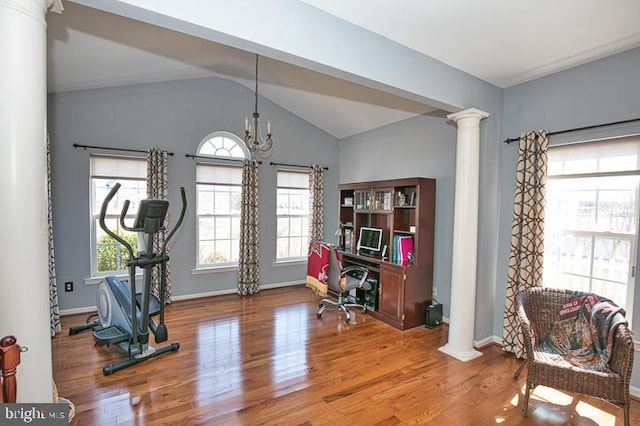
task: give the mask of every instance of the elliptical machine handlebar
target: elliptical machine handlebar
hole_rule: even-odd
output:
[[[182,207],[180,215],[178,220],[176,224],[172,230],[168,235],[164,241],[162,247],[162,254],[164,255],[166,252],[166,248],[168,243],[180,227],[183,221],[186,212],[187,204],[185,191],[184,187],[180,187],[182,203]]]
[[[125,218],[128,212],[128,209],[130,205],[130,200],[125,200],[121,213],[120,218],[120,224],[122,228],[126,230],[131,232],[135,232],[138,231],[137,229],[130,227],[125,224]]]
[[[116,183],[112,188],[105,198],[102,204],[99,219],[99,223],[101,228],[111,237],[117,241],[124,246],[129,251],[130,259],[134,258],[134,252],[132,247],[122,238],[112,231],[107,227],[105,222],[106,212],[109,204],[116,194],[121,187],[121,183]],[[123,219],[126,214],[129,204],[129,200],[126,200],[121,215],[121,222]]]
[[[161,269],[160,273],[161,281],[159,288],[160,312],[159,322],[154,333],[156,344],[167,340],[168,336],[166,326],[164,322],[166,285],[166,260],[160,264]],[[162,245],[162,249],[161,253],[164,258],[168,258],[166,253],[167,245],[170,240],[182,224],[185,214],[187,206],[186,196],[184,187],[181,187],[182,209],[178,220],[176,224],[164,241]]]

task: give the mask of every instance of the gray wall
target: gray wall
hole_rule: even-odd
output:
[[[640,118],[640,48],[506,89],[504,93],[504,118],[503,137],[517,137],[523,132],[535,129],[545,129],[551,132],[636,118]],[[507,276],[511,221],[517,151],[517,144],[501,144],[500,183],[501,201],[500,208],[500,243],[498,249],[498,276],[496,300],[504,300]],[[619,134],[619,130],[613,127],[591,132],[583,132],[583,137],[614,135]],[[502,317],[495,315],[494,333],[501,337]],[[640,313],[640,298],[636,290],[634,312]],[[635,330],[640,326],[640,314],[636,314],[634,318]],[[561,138],[552,136],[549,142],[553,145]],[[634,385],[639,387],[640,381],[636,375]],[[636,357],[636,366],[640,360]]]
[[[138,149],[161,148],[176,153],[169,161],[169,193],[172,217],[177,217],[180,203],[178,187],[185,186],[189,206],[185,221],[172,243],[171,262],[174,295],[179,296],[235,289],[237,273],[231,272],[197,275],[191,274],[196,264],[195,185],[195,162],[184,157],[185,153],[193,154],[203,137],[213,131],[224,130],[241,135],[245,117],[253,112],[253,92],[237,83],[218,78],[209,78],[71,92],[50,95],[48,109],[52,145],[54,242],[56,253],[57,280],[59,284],[69,281],[75,282],[74,292],[59,292],[60,309],[72,309],[90,307],[95,304],[96,286],[84,284],[83,280],[90,277],[89,178],[89,152],[71,147],[73,143]],[[275,215],[276,169],[269,165],[269,161],[298,164],[324,163],[330,170],[325,175],[325,237],[332,238],[337,225],[338,146],[336,139],[262,97],[259,109],[262,117],[272,121],[275,143],[273,158],[263,162],[260,169],[261,235],[261,285],[304,281],[305,265],[275,267]]]
[[[447,317],[450,304],[450,290],[455,172],[455,147],[456,129],[442,117],[426,115],[403,121],[345,139],[340,141],[340,159],[342,163],[340,181],[344,183],[412,177],[426,177],[436,179],[436,205],[434,255],[434,288],[437,292],[436,299],[442,303]],[[347,163],[354,167],[346,167]]]

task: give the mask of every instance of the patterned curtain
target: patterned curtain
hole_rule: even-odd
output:
[[[524,358],[524,343],[516,310],[515,297],[518,292],[528,288],[542,286],[544,234],[545,190],[547,171],[548,138],[546,131],[524,133],[520,138],[517,165],[511,243],[507,283],[502,347],[504,351],[512,352],[519,358]]]
[[[310,202],[309,235],[310,241],[323,241],[323,201],[324,189],[323,178],[324,166],[315,164],[311,166],[309,174]]]
[[[58,300],[58,295],[54,252],[53,233],[52,207],[51,188],[51,146],[49,134],[47,134],[47,194],[47,207],[48,229],[48,243],[49,265],[49,281],[50,303],[50,320],[51,336],[54,337],[56,333],[61,332],[61,327]]]
[[[168,152],[156,149],[150,149],[147,155],[147,198],[168,199],[167,175],[168,163]],[[150,269],[151,275],[151,290],[155,295],[159,296],[160,280],[159,267]],[[169,261],[167,262],[166,269],[166,284],[164,305],[171,303],[171,295],[172,287]],[[162,244],[168,233],[165,229],[155,234],[153,241],[153,248],[154,252],[159,253],[162,248]],[[168,214],[164,225],[168,226]]]
[[[260,291],[259,268],[259,180],[258,161],[246,160],[243,163],[241,213],[239,255],[238,294],[242,296],[255,294]]]

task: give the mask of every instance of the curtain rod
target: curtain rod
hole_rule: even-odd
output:
[[[141,150],[122,148],[117,148],[97,146],[87,145],[83,145],[75,143],[73,145],[74,148],[82,148],[86,150],[88,148],[116,151],[125,152],[146,153],[150,152],[147,150]],[[174,152],[168,152],[166,153],[170,156],[174,156]]]
[[[270,162],[270,165],[273,166],[279,166],[292,167],[307,168],[311,168],[311,166],[305,165],[298,165],[294,164],[280,163]],[[330,169],[326,166],[323,166],[323,170],[328,170]]]
[[[640,121],[640,118],[631,119],[620,121],[601,124],[582,127],[564,130],[552,132],[547,133],[549,136],[567,133],[577,131],[593,129],[615,125],[624,124],[633,122]],[[509,138],[502,141],[508,144],[514,142],[519,141],[521,138]]]
[[[193,159],[197,159],[197,158],[210,160],[219,161],[217,160],[223,161],[238,162],[238,163],[243,161],[244,160],[233,158],[224,158],[205,156],[190,154],[186,153],[185,157]],[[257,161],[258,164],[262,164],[262,161]]]

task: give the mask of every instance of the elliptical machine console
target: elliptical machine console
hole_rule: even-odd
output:
[[[103,365],[103,373],[107,375],[138,363],[179,349],[179,342],[174,342],[156,349],[149,345],[149,330],[153,333],[156,344],[168,341],[168,334],[164,319],[164,303],[166,288],[167,245],[183,221],[187,206],[184,188],[181,188],[182,208],[178,221],[173,229],[162,243],[160,253],[154,252],[153,242],[155,233],[165,230],[164,222],[169,206],[168,200],[148,199],[142,200],[132,227],[126,226],[125,219],[130,204],[129,199],[125,201],[120,217],[120,225],[123,229],[138,233],[139,247],[134,255],[134,248],[122,238],[108,228],[105,222],[106,212],[109,204],[116,194],[121,185],[117,182],[103,201],[99,221],[101,228],[111,237],[124,246],[129,254],[127,264],[129,271],[129,280],[120,280],[113,276],[106,277],[98,286],[96,305],[98,311],[87,318],[87,324],[70,328],[70,335],[92,329],[94,341],[100,346],[116,345],[124,352],[128,354],[128,358]],[[160,279],[158,295],[151,293],[151,274],[153,268],[159,268],[158,275]],[[143,269],[143,291],[136,294],[135,277],[137,267]],[[158,316],[158,323],[153,319]],[[90,320],[97,316],[98,320]]]

